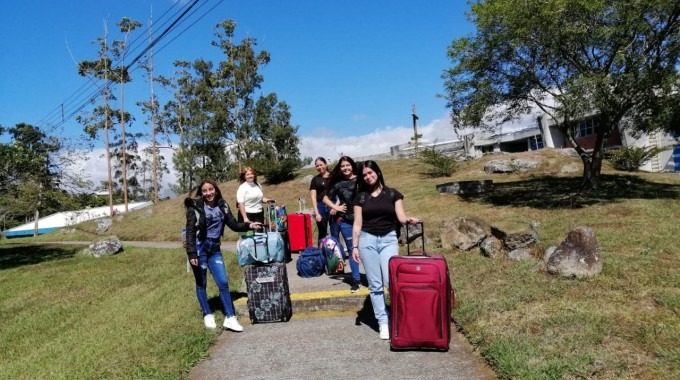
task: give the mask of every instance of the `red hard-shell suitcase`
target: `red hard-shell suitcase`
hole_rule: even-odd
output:
[[[439,254],[427,256],[424,252],[424,232],[422,256],[392,256],[389,261],[389,285],[391,320],[390,333],[390,345],[392,349],[427,349],[448,350],[451,336],[451,312],[455,299],[449,276],[448,265],[443,255]]]
[[[293,252],[299,252],[304,250],[305,248],[313,246],[312,237],[312,223],[310,214],[302,213],[294,213],[288,215],[288,236],[290,244],[290,250]]]

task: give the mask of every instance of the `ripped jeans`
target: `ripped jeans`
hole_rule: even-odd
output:
[[[195,278],[196,286],[196,295],[204,316],[208,314],[212,314],[209,304],[207,292],[207,272],[209,269],[219,290],[219,295],[223,306],[225,317],[230,317],[235,316],[234,307],[230,293],[226,271],[222,254],[221,255],[219,242],[207,240],[197,245],[198,251],[198,266],[191,266]]]

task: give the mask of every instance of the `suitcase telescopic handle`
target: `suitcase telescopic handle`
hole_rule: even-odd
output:
[[[405,226],[406,236],[407,255],[420,255],[427,256],[425,248],[425,241],[424,224],[422,221],[418,221],[415,225],[421,225],[421,238],[420,236],[421,244],[421,249],[412,251],[410,249],[409,236],[409,232],[408,223],[403,226]]]

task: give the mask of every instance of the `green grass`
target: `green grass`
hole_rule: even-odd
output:
[[[16,246],[4,245],[0,247],[0,304],[1,332],[0,379],[31,379],[40,378],[63,379],[126,378],[145,378],[172,379],[185,377],[192,366],[207,356],[207,350],[214,342],[218,333],[204,329],[193,286],[193,275],[186,272],[184,251],[177,250],[142,249],[125,247],[125,251],[115,256],[95,259],[80,252],[82,247]],[[226,254],[232,285],[240,286],[241,276],[233,255]],[[212,283],[209,287],[213,309],[220,307],[216,289]]]
[[[450,178],[431,178],[427,164],[407,159],[380,162],[388,185],[393,185],[404,194],[407,214],[424,219],[428,251],[446,255],[460,304],[453,314],[457,327],[503,379],[680,379],[680,249],[677,244],[680,233],[680,175],[618,172],[605,165],[600,193],[577,195],[580,174],[561,174],[561,166],[579,161],[547,148],[543,151],[501,156],[541,159],[540,168],[530,173],[491,175],[484,173],[483,164],[497,155],[461,163]],[[182,250],[131,250],[118,257],[94,260],[65,249],[44,247],[26,254],[0,254],[0,317],[9,322],[2,325],[2,352],[13,352],[0,358],[0,378],[12,378],[30,373],[48,377],[65,377],[63,367],[82,377],[103,373],[110,377],[183,377],[191,366],[207,355],[207,349],[216,336],[203,330],[190,276],[185,271]],[[440,249],[438,225],[457,216],[477,217],[508,232],[527,228],[529,221],[540,221],[534,261],[517,263],[500,258],[484,258],[478,251],[462,252]],[[569,230],[581,225],[593,228],[602,250],[603,272],[594,278],[578,280],[551,276],[542,271],[538,261],[547,247],[560,244]],[[132,212],[113,224],[111,232],[124,240],[178,240],[184,216],[180,197],[162,202],[149,209]],[[297,197],[308,196],[306,175],[314,174],[312,169],[301,171],[297,180],[265,188],[265,194],[297,212]],[[494,191],[480,196],[463,198],[436,192],[435,184],[474,179],[493,179]],[[68,233],[58,232],[39,237],[38,241],[63,240],[94,240],[95,223],[74,226]],[[237,183],[233,181],[219,185],[228,201],[233,202]],[[10,243],[37,239],[0,241],[0,253],[14,250]],[[226,239],[236,240],[236,235],[230,232]],[[134,323],[147,328],[129,327]]]

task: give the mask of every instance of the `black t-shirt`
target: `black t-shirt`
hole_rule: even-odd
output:
[[[319,174],[312,178],[310,185],[309,190],[316,190],[316,200],[318,203],[322,203],[323,198],[325,194],[325,181],[327,179],[323,177]]]
[[[362,230],[373,235],[383,236],[392,231],[396,230],[396,227],[398,219],[396,215],[395,206],[396,201],[405,198],[402,194],[395,189],[384,187],[377,197],[373,197],[369,192],[362,192],[358,194],[355,199],[355,204],[362,207]]]
[[[353,222],[353,210],[354,200],[356,193],[356,177],[353,179],[343,179],[334,184],[332,188],[329,190],[328,197],[334,204],[338,199],[341,204],[345,204],[347,207],[347,213],[338,213],[337,215],[341,217],[350,223]]]

